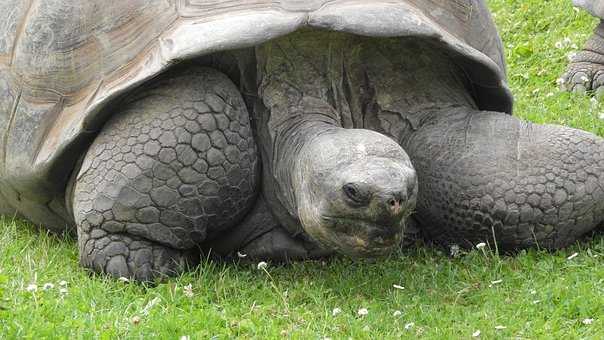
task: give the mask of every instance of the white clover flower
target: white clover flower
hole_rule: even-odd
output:
[[[54,288],[54,284],[50,283],[46,283],[44,284],[42,289],[45,291],[49,290]]]
[[[133,316],[131,319],[132,324],[137,325],[141,322],[141,318],[138,316]]]
[[[30,292],[31,293],[36,292],[38,290],[38,286],[35,284],[30,284],[26,287],[26,291]]]
[[[459,245],[455,244],[454,244],[450,246],[450,255],[455,258],[461,255],[461,251]]]
[[[62,280],[59,282],[59,286],[63,287],[67,286],[68,283],[66,282],[68,281]]]
[[[404,327],[405,330],[409,330],[415,326],[416,325],[412,322],[405,324]]]
[[[594,321],[594,319],[592,318],[587,318],[583,320],[582,319],[582,323],[585,325],[591,325]]]
[[[479,242],[476,246],[477,249],[481,250],[485,248],[486,247],[486,243],[482,242],[480,244]]]
[[[398,310],[394,312],[393,315],[395,317],[401,316],[402,314],[403,313],[399,310]]]
[[[264,270],[268,267],[268,263],[263,261],[257,264],[257,269],[260,270]]]
[[[183,287],[183,292],[186,297],[191,298],[194,296],[192,285],[193,284],[189,284],[189,285]]]
[[[555,46],[556,49],[560,49],[564,48],[562,41],[557,41],[559,42],[556,42],[554,46]]]
[[[332,316],[334,316],[334,317],[340,314],[343,311],[339,308],[334,308],[332,311]]]
[[[358,310],[357,313],[359,316],[363,317],[367,315],[368,315],[369,312],[368,309],[364,308],[362,308]]]
[[[480,337],[481,333],[481,331],[480,330],[476,330],[473,334],[472,332],[472,337],[476,338]]]
[[[393,288],[400,290],[404,290],[405,288],[406,287],[399,285],[395,284],[394,283]]]
[[[574,253],[568,257],[567,256],[567,260],[573,260],[575,258],[579,255],[576,251],[575,253]]]

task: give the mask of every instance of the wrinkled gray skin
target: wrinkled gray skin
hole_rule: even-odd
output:
[[[258,260],[290,260],[316,258],[339,253],[354,257],[384,255],[398,247],[411,220],[425,237],[445,245],[457,244],[468,248],[479,242],[496,242],[500,249],[513,250],[537,245],[549,249],[563,248],[597,226],[604,218],[604,141],[595,135],[566,127],[525,123],[509,115],[512,101],[506,88],[501,46],[483,1],[294,1],[278,1],[285,10],[273,12],[247,8],[249,3],[236,1],[229,11],[240,20],[259,20],[240,33],[234,23],[225,26],[218,3],[197,8],[197,2],[187,2],[175,7],[183,22],[167,20],[172,7],[162,8],[164,2],[149,2],[143,13],[124,7],[121,19],[161,13],[150,27],[163,32],[163,19],[170,26],[155,56],[151,51],[128,61],[136,67],[105,71],[108,75],[97,84],[87,83],[88,70],[61,58],[51,58],[53,74],[68,73],[56,83],[66,89],[70,84],[86,95],[61,98],[49,112],[44,105],[56,93],[38,93],[43,86],[25,87],[45,77],[29,74],[21,58],[0,57],[0,93],[8,93],[0,103],[0,118],[4,127],[0,209],[4,214],[16,211],[56,231],[76,226],[81,264],[96,271],[145,281],[179,273],[199,261],[201,253]],[[43,131],[25,124],[35,113],[46,119]],[[16,94],[9,75],[28,79]],[[154,52],[155,44],[140,42],[149,35],[141,34],[132,42]],[[121,39],[102,36],[121,48],[132,34],[120,34]],[[84,2],[60,7],[65,11],[90,7]],[[93,53],[67,45],[68,51],[82,52],[77,58]],[[39,4],[65,5],[61,0],[40,0]],[[125,48],[114,56],[119,58],[137,49]],[[205,20],[217,6],[217,20]],[[116,58],[105,58],[103,65],[110,67]],[[197,25],[188,25],[196,15],[202,17]],[[245,38],[245,44],[227,44]],[[55,86],[53,77],[44,86]],[[213,36],[199,33],[208,28]]]
[[[588,91],[592,91],[600,98],[604,93],[604,21],[601,20],[588,40],[582,50],[572,56],[571,61],[565,73],[561,76],[560,83],[562,89],[573,92],[584,93]],[[587,11],[591,14],[600,19],[604,19],[604,1],[600,0],[573,0],[573,4]]]

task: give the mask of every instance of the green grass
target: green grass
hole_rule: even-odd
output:
[[[491,252],[475,250],[454,260],[434,249],[422,247],[375,262],[354,262],[344,259],[294,264],[286,267],[269,266],[265,272],[253,266],[207,262],[194,272],[154,287],[145,287],[91,275],[77,265],[76,241],[47,235],[22,222],[0,221],[0,338],[149,338],[153,336],[175,340],[186,334],[192,338],[275,338],[290,337],[298,339],[345,338],[469,338],[479,329],[483,338],[601,338],[604,333],[604,238],[600,237],[556,253],[528,251],[513,257],[498,257]],[[559,92],[555,82],[563,70],[573,44],[581,46],[595,24],[594,19],[570,9],[570,0],[490,0],[506,46],[510,81],[517,100],[516,115],[532,121],[564,124],[604,135],[604,124],[599,118],[602,107],[588,98]],[[66,280],[67,294],[59,292],[61,280]],[[359,308],[367,308],[369,312],[364,318],[357,315]],[[189,298],[183,288],[190,284],[194,295]],[[36,292],[26,291],[30,283],[39,286]],[[42,285],[53,282],[54,288],[44,291]],[[335,307],[343,311],[337,316],[331,315]],[[595,319],[588,326],[582,322],[586,319]],[[566,259],[576,251],[579,255],[570,260]],[[405,286],[404,290],[393,288],[395,284]],[[496,326],[508,327],[497,331]]]

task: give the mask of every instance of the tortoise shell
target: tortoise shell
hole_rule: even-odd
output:
[[[131,0],[127,1],[5,0],[0,3],[0,213],[19,213],[36,223],[60,230],[73,223],[65,197],[66,187],[77,163],[107,118],[107,106],[129,91],[180,62],[231,50],[250,49],[262,43],[306,27],[379,37],[402,37],[415,36],[440,42],[472,81],[473,95],[480,108],[511,113],[512,99],[506,83],[505,67],[501,41],[483,0],[230,0]]]

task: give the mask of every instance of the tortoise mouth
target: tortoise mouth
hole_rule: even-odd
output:
[[[355,257],[370,257],[383,256],[389,254],[401,244],[404,232],[405,220],[405,216],[402,216],[400,220],[391,224],[385,225],[375,221],[346,217],[323,216],[322,220],[326,233],[327,240],[323,239],[318,241],[343,254]]]

